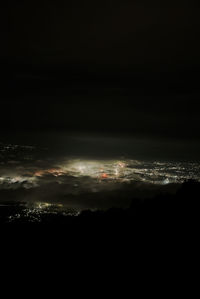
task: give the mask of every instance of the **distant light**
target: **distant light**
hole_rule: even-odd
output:
[[[106,173],[103,173],[101,176],[101,178],[105,179],[109,177],[108,176]]]
[[[166,185],[170,183],[169,179],[167,178],[163,181],[163,185]]]

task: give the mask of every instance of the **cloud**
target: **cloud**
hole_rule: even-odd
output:
[[[31,203],[35,202],[52,203],[58,203],[64,206],[79,210],[88,208],[92,209],[99,208],[105,209],[113,206],[122,207],[127,207],[132,198],[142,198],[151,197],[160,192],[174,192],[178,185],[190,175],[194,178],[198,178],[200,164],[196,163],[158,162],[128,159],[103,159],[79,157],[74,158],[64,155],[48,155],[40,156],[37,149],[27,148],[21,157],[19,153],[22,149],[19,147],[17,152],[18,160],[13,151],[10,157],[10,152],[6,155],[4,151],[4,162],[1,166],[0,171],[0,202],[9,201],[15,201]],[[27,155],[29,156],[31,150],[32,156],[30,160],[24,159]],[[12,150],[15,147],[10,146]]]

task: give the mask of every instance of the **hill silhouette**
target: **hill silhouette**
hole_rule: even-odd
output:
[[[58,225],[73,227],[73,225],[77,225],[81,227],[85,225],[93,226],[94,225],[101,227],[124,227],[131,228],[135,230],[143,228],[148,230],[154,229],[159,230],[157,229],[179,228],[182,230],[190,227],[197,228],[199,220],[199,209],[200,205],[199,201],[200,197],[200,183],[196,181],[190,180],[181,185],[181,186],[175,194],[162,194],[158,195],[153,198],[148,198],[144,199],[134,198],[132,199],[130,207],[125,209],[119,208],[112,208],[106,211],[98,210],[94,211],[88,210],[83,211],[77,216],[71,216],[59,213],[44,213],[41,217],[39,224]],[[16,214],[23,215],[24,208],[23,203],[16,203],[8,205],[8,202],[7,205],[1,205],[0,210],[0,224],[7,223],[10,215]],[[28,218],[20,217],[11,224],[31,224]]]

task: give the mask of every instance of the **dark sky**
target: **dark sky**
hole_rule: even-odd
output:
[[[86,131],[118,134],[147,135],[193,138],[199,138],[199,113],[200,45],[199,41],[200,31],[200,23],[198,1],[149,1],[145,0],[129,1],[94,0],[60,1],[41,0],[38,3],[31,1],[9,1],[1,4],[0,32],[1,36],[0,58],[1,66],[1,129],[14,129],[37,128],[74,131]]]

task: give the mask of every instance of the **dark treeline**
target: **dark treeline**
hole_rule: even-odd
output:
[[[91,228],[98,227],[102,228],[107,227],[117,228],[121,227],[135,230],[135,231],[143,229],[147,230],[152,229],[160,230],[161,229],[172,229],[176,228],[179,232],[182,231],[187,230],[192,227],[197,229],[199,221],[199,209],[200,187],[200,183],[192,180],[183,183],[181,187],[176,194],[164,194],[156,196],[151,199],[140,199],[134,198],[129,208],[125,209],[117,208],[113,208],[106,211],[95,211],[85,210],[78,216],[64,216],[63,214],[55,213],[44,213],[41,219],[41,223],[36,221],[34,225],[53,225],[69,229],[75,226],[82,228],[86,226]],[[9,223],[9,216],[19,213],[23,214],[23,204],[16,203],[12,205],[0,207],[0,223]],[[30,224],[31,223],[28,218],[21,217],[10,224]]]

